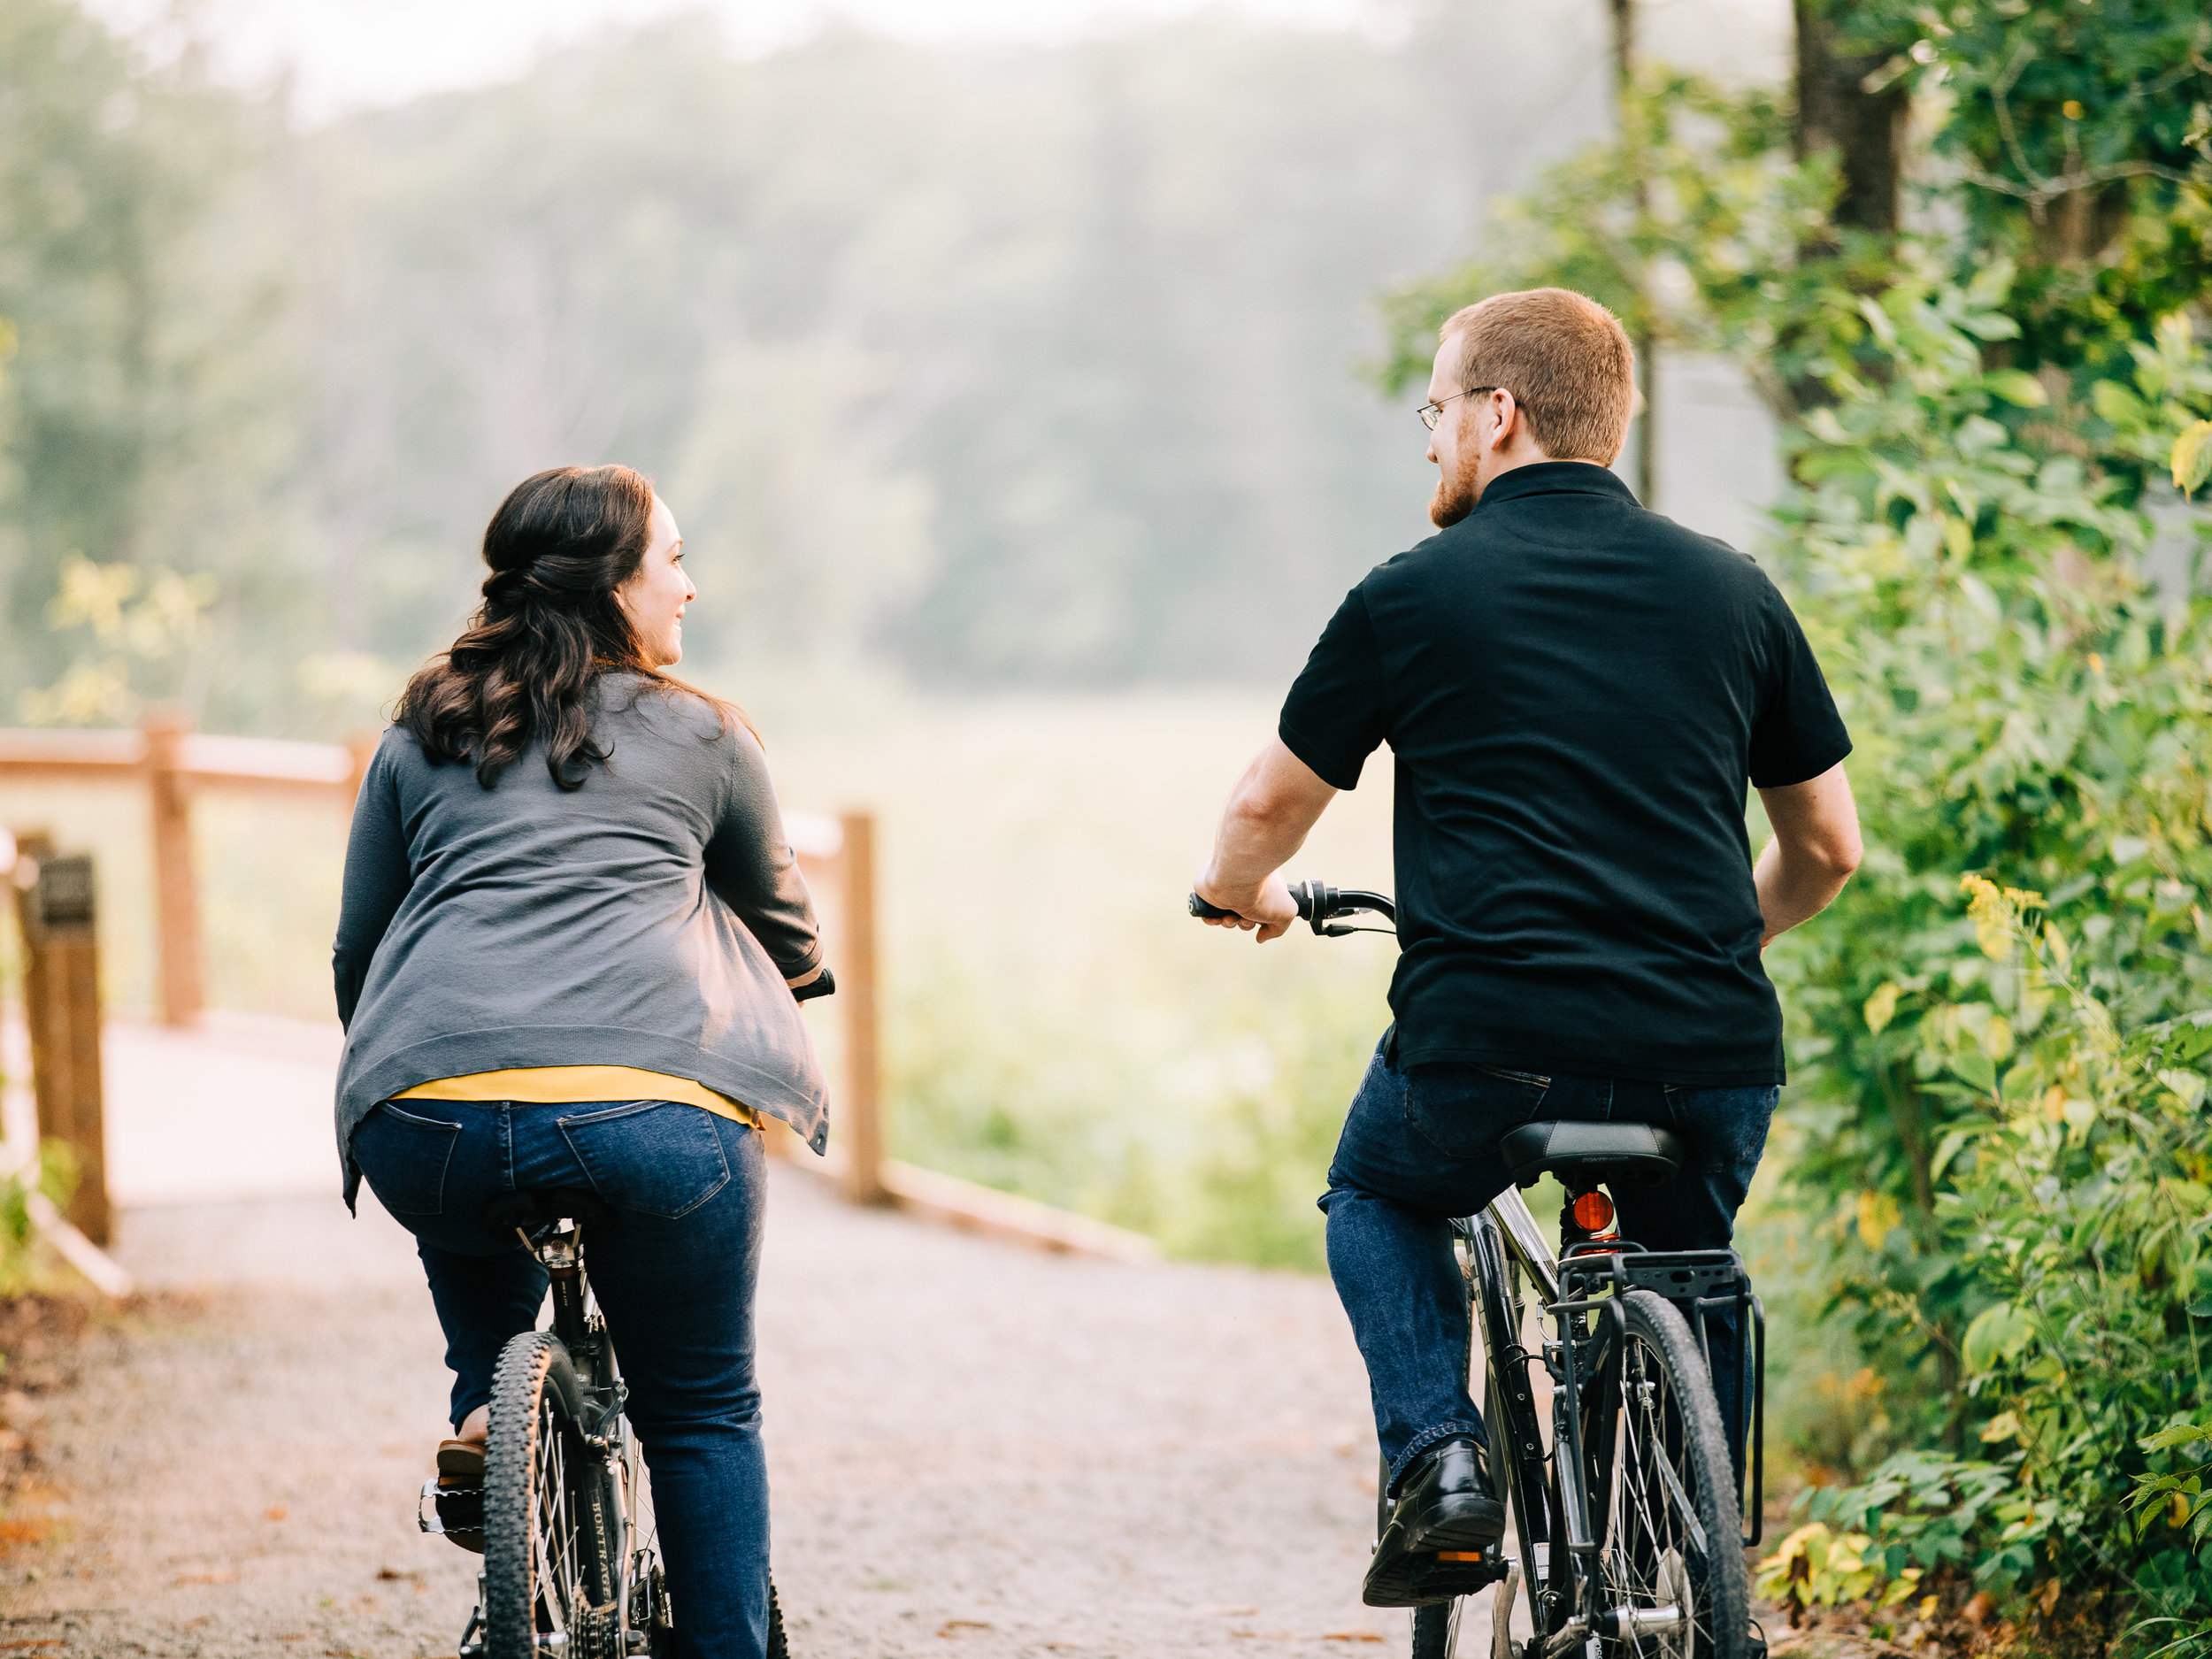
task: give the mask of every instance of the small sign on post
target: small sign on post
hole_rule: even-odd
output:
[[[30,1041],[34,1092],[41,1140],[66,1143],[74,1156],[80,1179],[66,1211],[66,1218],[97,1246],[110,1243],[112,1220],[104,1173],[104,1100],[93,860],[88,856],[57,856],[43,835],[19,838],[16,905],[25,949],[24,979],[26,1022]]]

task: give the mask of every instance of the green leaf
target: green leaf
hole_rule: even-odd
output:
[[[2184,1423],[2168,1426],[2139,1440],[2138,1444],[2146,1451],[2167,1450],[2179,1447],[2212,1441],[2212,1426],[2191,1423]]]
[[[2016,1358],[2035,1338],[2035,1326],[2029,1316],[2008,1302],[2000,1302],[1982,1311],[1969,1325],[1962,1342],[1962,1355],[1970,1371],[1985,1372],[2000,1363]]]
[[[1901,992],[1895,982],[1888,982],[1878,988],[1866,1001],[1863,1012],[1870,1033],[1879,1034],[1893,1019]]]
[[[2158,1079],[2181,1099],[2186,1108],[2193,1111],[2202,1102],[2207,1092],[2206,1079],[2195,1073],[2166,1068],[2157,1072]]]
[[[2176,441],[2170,455],[2174,486],[2185,495],[2191,495],[2212,475],[2212,420],[2198,420],[2184,431]]]
[[[1985,383],[1990,391],[2004,401],[2016,406],[2031,408],[2045,406],[2048,402],[2048,395],[2033,375],[2019,369],[1992,373],[1985,378]]]
[[[1993,1094],[1996,1091],[1996,1075],[1993,1063],[1987,1055],[1978,1050],[1969,1050],[1952,1055],[1949,1063],[1951,1071],[1982,1093]]]
[[[2123,428],[2141,424],[2145,417],[2144,405],[2132,391],[2113,380],[2099,380],[2092,389],[2092,403],[2100,417],[2114,426]]]

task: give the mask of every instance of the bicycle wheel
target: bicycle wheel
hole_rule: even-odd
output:
[[[1463,1617],[1463,1611],[1471,1597],[1455,1597],[1448,1601],[1417,1607],[1413,1612],[1412,1659],[1454,1659]]]
[[[1500,1247],[1494,1225],[1478,1235],[1478,1308],[1485,1345],[1484,1388],[1481,1408],[1491,1446],[1486,1463],[1494,1494],[1508,1504],[1509,1526],[1507,1546],[1516,1570],[1490,1596],[1490,1654],[1494,1659],[1512,1659],[1512,1627],[1517,1608],[1532,1632],[1545,1632],[1549,1616],[1542,1602],[1548,1586],[1549,1541],[1557,1529],[1542,1404],[1531,1381],[1532,1364],[1523,1362],[1502,1370],[1502,1357],[1528,1344],[1520,1270]]]
[[[614,1592],[617,1565],[612,1558],[610,1493],[605,1471],[582,1442],[583,1394],[566,1349],[557,1336],[544,1332],[518,1334],[503,1349],[495,1371],[485,1478],[484,1659],[537,1659],[547,1651],[559,1651],[571,1659],[618,1659],[623,1643]]]
[[[1607,1654],[1638,1659],[1745,1659],[1748,1631],[1748,1586],[1726,1441],[1704,1361],[1681,1313],[1654,1292],[1636,1290],[1622,1297],[1626,1333],[1618,1401],[1607,1400],[1614,1421],[1603,1444],[1585,1443],[1591,1493],[1604,1494],[1599,1563],[1611,1629],[1602,1631]]]

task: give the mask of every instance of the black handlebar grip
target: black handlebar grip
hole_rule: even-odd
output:
[[[1227,918],[1238,913],[1217,907],[1203,899],[1194,891],[1188,896],[1188,914],[1194,918],[1209,920]]]

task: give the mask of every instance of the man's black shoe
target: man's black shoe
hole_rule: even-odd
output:
[[[1405,1477],[1399,1499],[1379,1542],[1363,1587],[1363,1601],[1370,1606],[1412,1606],[1471,1593],[1497,1577],[1502,1569],[1497,1546],[1505,1530],[1504,1507],[1488,1494],[1479,1469],[1478,1449],[1471,1436],[1453,1436],[1430,1448]]]

